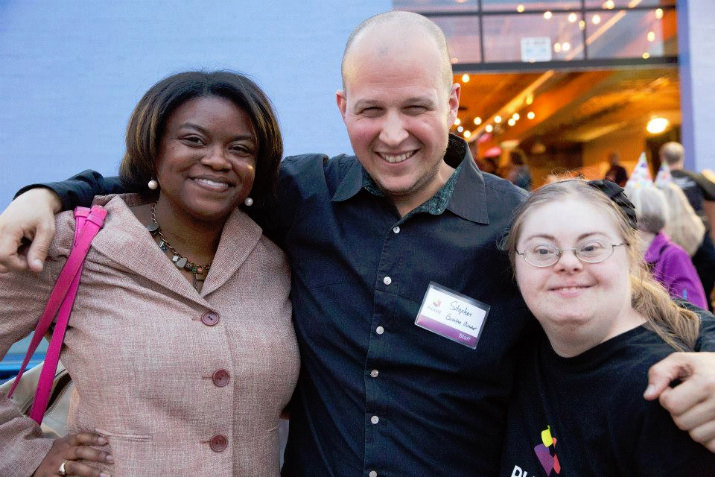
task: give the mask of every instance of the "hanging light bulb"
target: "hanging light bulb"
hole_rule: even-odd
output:
[[[665,118],[661,117],[654,117],[647,123],[646,130],[651,134],[659,134],[665,131],[669,125],[669,121]]]

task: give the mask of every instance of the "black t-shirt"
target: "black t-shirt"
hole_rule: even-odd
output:
[[[510,477],[619,476],[715,476],[715,456],[676,427],[669,413],[662,408],[657,401],[646,401],[642,396],[647,384],[647,373],[650,366],[674,351],[653,332],[643,327],[638,327],[603,343],[574,358],[561,358],[553,350],[544,336],[530,350],[530,359],[525,359],[516,384],[517,390],[510,406],[508,432],[502,462],[501,475]]]

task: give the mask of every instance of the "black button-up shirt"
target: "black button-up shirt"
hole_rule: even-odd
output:
[[[309,155],[287,158],[282,165],[280,186],[283,229],[276,236],[290,257],[293,270],[292,296],[296,331],[301,351],[302,370],[291,407],[291,426],[283,473],[288,476],[472,476],[497,475],[505,421],[506,402],[511,389],[517,342],[527,326],[528,316],[511,277],[507,256],[497,250],[497,242],[512,219],[512,211],[525,195],[508,182],[478,171],[464,142],[452,136],[445,160],[459,169],[434,199],[402,218],[392,203],[376,191],[355,157]],[[430,281],[491,305],[478,346],[474,350],[414,325],[417,313]]]

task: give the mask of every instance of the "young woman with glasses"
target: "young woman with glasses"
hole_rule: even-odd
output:
[[[508,432],[503,459],[502,475],[514,477],[551,476],[575,476],[664,475],[715,476],[715,456],[676,427],[670,415],[658,403],[643,399],[649,367],[673,351],[699,349],[700,320],[696,314],[677,306],[662,287],[650,277],[639,252],[634,208],[617,185],[600,181],[569,180],[548,185],[534,192],[519,210],[504,245],[511,259],[516,279],[526,304],[546,333],[525,344],[525,363],[517,375],[516,390],[510,408]]]

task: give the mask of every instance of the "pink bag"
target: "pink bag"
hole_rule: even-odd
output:
[[[83,264],[93,239],[103,225],[107,211],[98,205],[91,208],[77,207],[74,212],[76,224],[73,247],[67,260],[51,293],[46,306],[36,328],[22,365],[8,394],[10,398],[19,383],[31,357],[50,327],[56,314],[56,321],[29,415],[32,419],[41,424],[50,396],[64,336],[74,302],[80,280]]]

